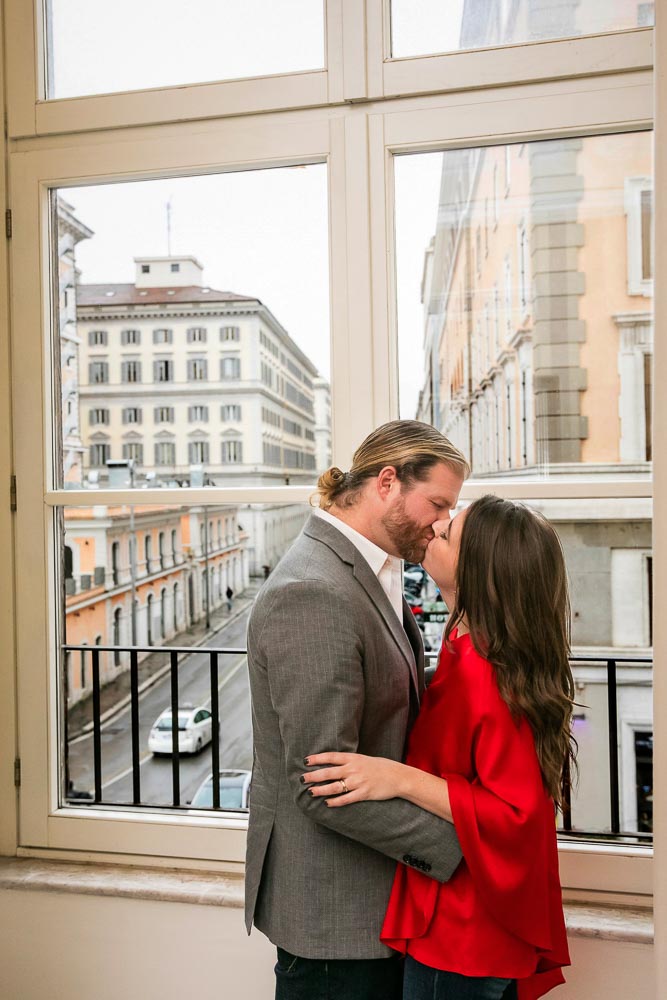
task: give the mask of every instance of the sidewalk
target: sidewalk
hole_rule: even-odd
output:
[[[218,632],[235,621],[250,609],[263,581],[252,581],[238,598],[234,599],[232,611],[228,612],[225,604],[211,611],[210,618],[211,629],[207,631],[204,618],[188,629],[173,636],[138,663],[139,693],[148,689],[168,671],[170,663],[169,647],[202,647]],[[103,721],[121,709],[130,700],[130,670],[126,670],[101,688],[100,696],[100,713]],[[91,730],[93,723],[92,693],[73,706],[67,713],[67,740],[72,740]],[[224,639],[218,645],[225,645]]]

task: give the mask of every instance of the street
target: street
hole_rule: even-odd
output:
[[[220,769],[237,768],[250,770],[252,761],[250,707],[246,655],[221,655],[219,659]],[[148,733],[160,713],[170,706],[170,678],[168,674],[140,696],[139,709],[141,800],[143,805],[172,806],[172,757],[156,757],[147,750]],[[235,620],[219,629],[202,647],[179,658],[179,707],[188,705],[210,708],[210,657],[203,650],[222,647],[245,648],[247,624],[250,611],[249,607]],[[103,802],[117,804],[132,803],[131,732],[130,705],[101,725]],[[77,791],[94,791],[93,734],[89,733],[72,740],[68,745],[70,779]],[[211,743],[198,754],[180,756],[181,805],[186,805],[212,769]]]

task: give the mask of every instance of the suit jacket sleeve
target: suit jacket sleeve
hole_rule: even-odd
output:
[[[251,628],[249,639],[250,655],[267,670],[272,703],[277,714],[284,749],[287,778],[298,807],[314,821],[390,857],[418,867],[440,882],[448,880],[460,862],[461,853],[454,825],[402,799],[360,802],[335,811],[327,807],[323,799],[310,796],[299,778],[305,771],[304,757],[311,753],[330,751],[357,752],[365,695],[363,664],[363,640],[356,626],[352,607],[345,608],[345,597],[322,582],[310,580],[296,582],[278,589],[262,623]]]

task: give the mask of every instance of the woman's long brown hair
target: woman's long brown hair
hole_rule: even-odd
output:
[[[569,662],[570,640],[570,609],[565,561],[559,538],[545,518],[519,503],[488,495],[472,503],[466,513],[461,536],[457,575],[456,600],[445,631],[445,642],[464,617],[476,651],[493,665],[500,693],[515,718],[525,717],[531,726],[545,786],[557,804],[562,805],[562,783],[565,766],[576,765],[576,743],[571,731],[574,684]]]

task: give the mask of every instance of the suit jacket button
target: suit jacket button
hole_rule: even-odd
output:
[[[432,867],[430,863],[425,863],[424,866],[424,871],[427,872],[431,871]]]
[[[403,857],[403,862],[407,864],[410,864],[412,860],[411,856],[407,854],[406,853]]]

